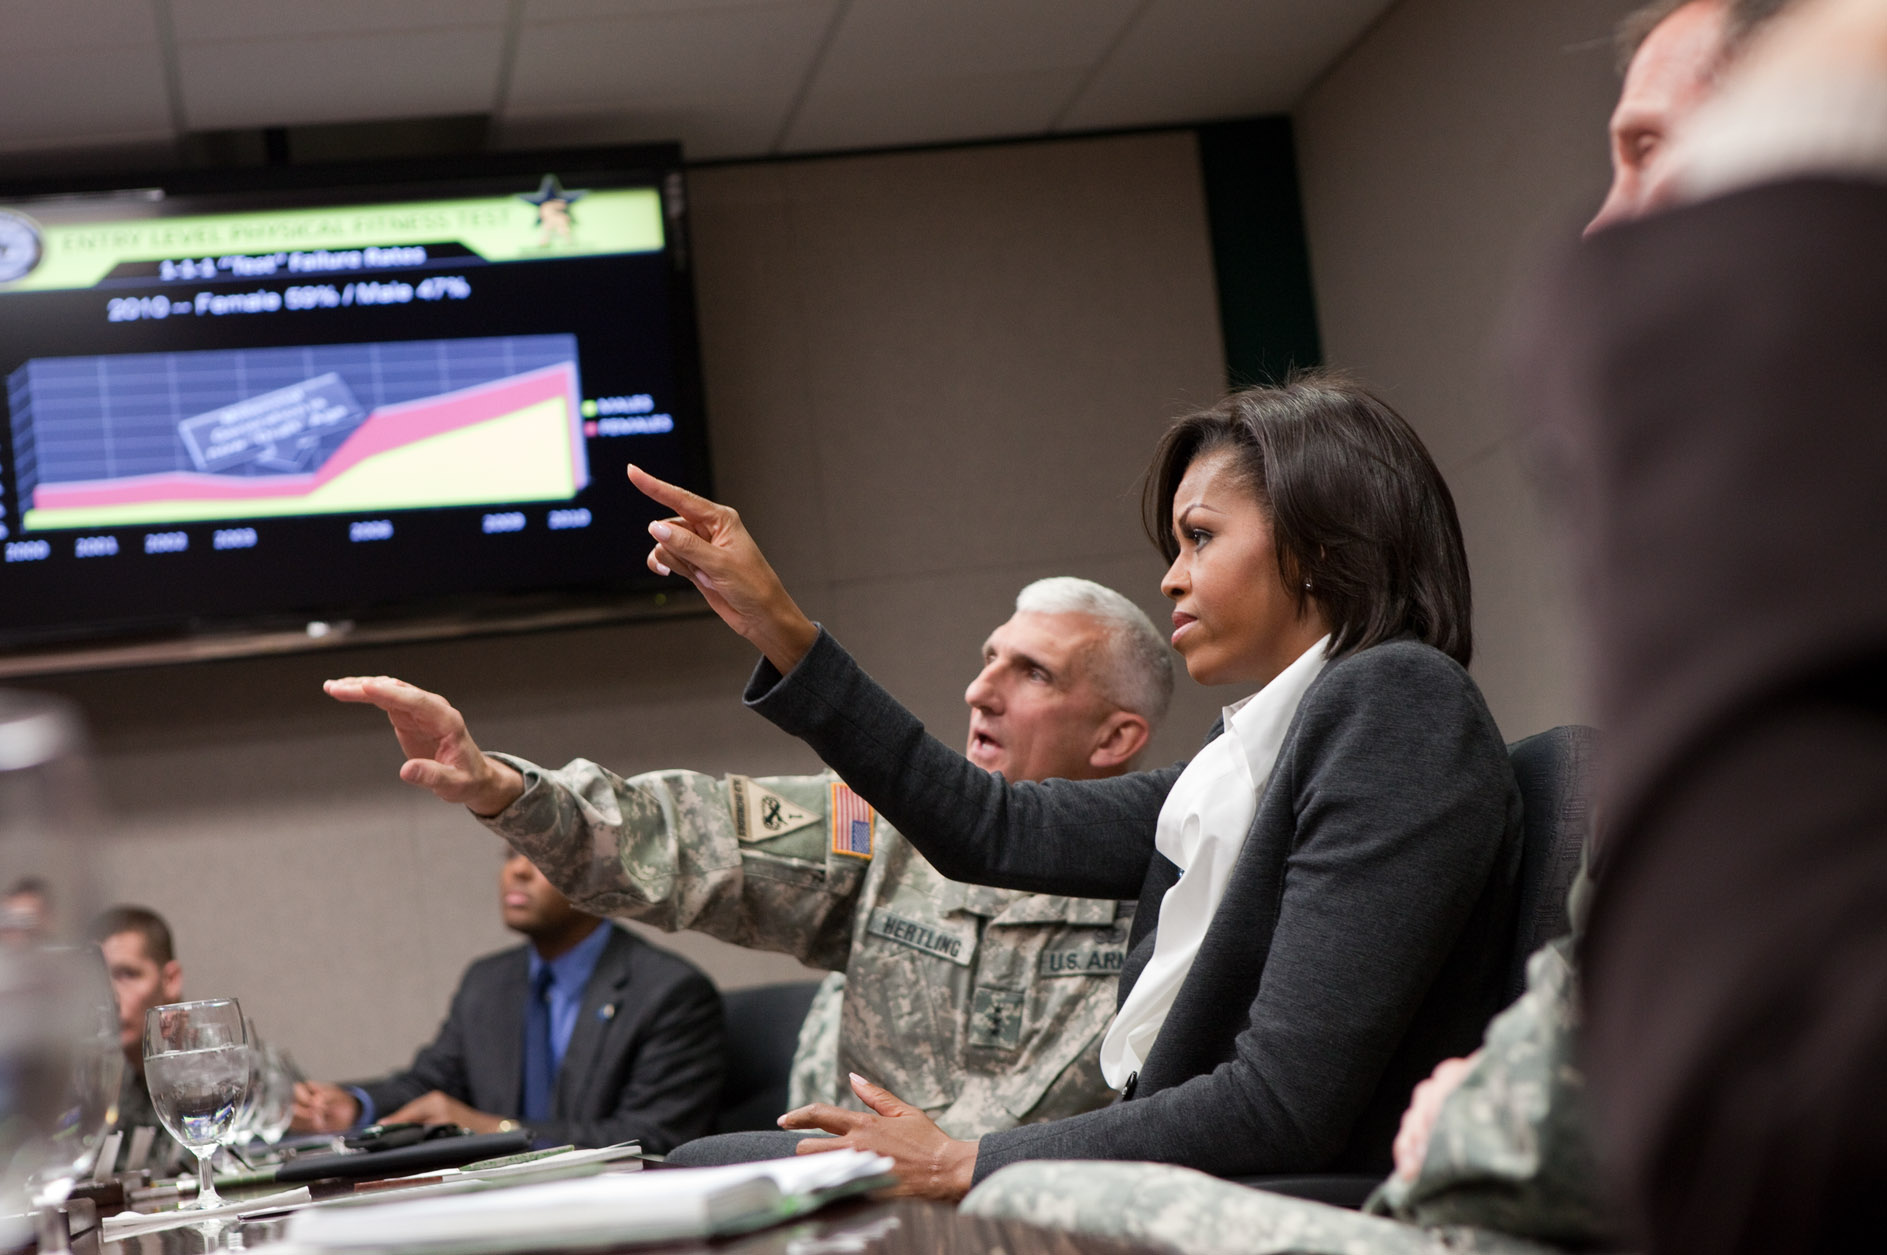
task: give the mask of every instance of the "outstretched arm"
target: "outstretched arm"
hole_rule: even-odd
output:
[[[403,781],[429,790],[444,801],[466,805],[478,815],[492,816],[504,810],[524,792],[525,780],[513,767],[483,755],[471,737],[461,714],[440,696],[389,676],[353,677],[325,681],[324,692],[339,701],[374,705],[386,713],[407,760],[399,771]]]

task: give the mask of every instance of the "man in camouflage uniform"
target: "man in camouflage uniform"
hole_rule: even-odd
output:
[[[586,911],[631,917],[667,930],[694,929],[740,945],[784,952],[847,977],[841,989],[828,989],[801,1041],[799,1097],[861,1106],[841,1078],[852,1071],[889,1086],[958,1138],[1080,1113],[1111,1100],[1098,1066],[1098,1043],[1113,1014],[1131,904],[999,890],[947,881],[833,774],[752,779],[670,769],[624,779],[582,758],[555,770],[476,749],[458,714],[439,697],[383,677],[329,682],[330,695],[386,709],[409,757],[401,777],[471,809]],[[1016,613],[984,644],[984,667],[964,695],[971,710],[967,757],[1012,779],[1095,778],[1127,771],[1171,698],[1172,670],[1164,640],[1132,602],[1096,584],[1065,578],[1036,582],[1019,594]]]

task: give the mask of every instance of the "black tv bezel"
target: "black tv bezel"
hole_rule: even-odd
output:
[[[51,180],[0,180],[0,203],[157,192],[191,212],[230,212],[309,205],[452,197],[456,190],[490,192],[490,183],[511,176],[607,176],[620,184],[643,183],[656,188],[663,199],[665,250],[671,269],[667,314],[677,407],[698,417],[694,424],[678,424],[679,448],[691,487],[711,496],[713,479],[695,296],[684,162],[678,143],[501,152],[456,156],[233,168],[147,171]],[[0,678],[294,652],[382,642],[420,641],[576,626],[706,611],[705,603],[687,587],[632,564],[609,578],[528,593],[485,592],[367,604],[328,604],[287,611],[209,617],[168,615],[137,623],[73,624],[47,630],[0,633]]]

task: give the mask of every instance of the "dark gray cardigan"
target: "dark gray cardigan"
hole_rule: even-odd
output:
[[[1394,1133],[1411,1090],[1441,1058],[1471,1052],[1498,1005],[1512,937],[1512,888],[1519,855],[1520,800],[1502,739],[1477,688],[1462,668],[1435,648],[1400,639],[1328,664],[1301,701],[1221,903],[1129,1099],[1084,1115],[983,1136],[975,1178],[1022,1159],[1095,1158],[1166,1161],[1225,1176],[1321,1170],[1386,1172]],[[1009,784],[936,741],[824,632],[788,678],[763,661],[745,695],[749,705],[810,746],[950,878],[1034,892],[1139,900],[1119,992],[1123,1000],[1151,956],[1161,899],[1179,873],[1154,847],[1157,813],[1184,764],[1101,781]]]

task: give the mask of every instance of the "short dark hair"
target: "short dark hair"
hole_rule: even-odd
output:
[[[139,905],[121,904],[107,909],[93,920],[89,933],[95,943],[102,943],[109,937],[134,931],[143,938],[146,956],[161,967],[175,958],[172,934],[165,920],[153,910]]]
[[[1420,438],[1394,408],[1336,371],[1297,374],[1281,385],[1255,387],[1232,393],[1214,405],[1178,420],[1163,436],[1143,482],[1142,513],[1149,535],[1170,563],[1179,553],[1172,527],[1175,491],[1189,466],[1200,456],[1227,449],[1270,520],[1282,578],[1301,608],[1313,596],[1330,623],[1332,660],[1408,633],[1467,665],[1472,655],[1472,598],[1465,548],[1452,495]]]
[[[1710,4],[1720,8],[1724,15],[1724,31],[1718,55],[1719,61],[1735,53],[1755,31],[1790,5],[1795,0],[1653,0],[1626,15],[1615,28],[1614,43],[1619,73],[1623,73],[1651,33],[1674,13],[1694,3]]]

